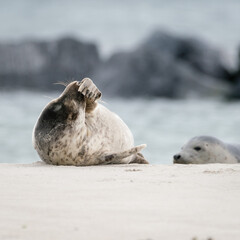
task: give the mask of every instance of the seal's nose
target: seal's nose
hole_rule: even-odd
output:
[[[62,94],[61,95],[61,96],[65,96],[69,95],[67,96],[73,96],[71,97],[75,96],[78,91],[79,86],[79,82],[78,81],[74,81],[74,82],[69,83],[66,87]]]
[[[176,154],[175,156],[174,154],[174,159],[177,160],[178,160],[182,157],[181,156],[180,154]]]
[[[181,155],[179,154],[177,154],[173,156],[174,160],[174,164],[175,162],[176,164],[181,157]]]
[[[79,82],[78,81],[74,81],[70,83],[70,85],[69,83],[67,87],[70,89],[71,88],[78,88],[79,86]]]

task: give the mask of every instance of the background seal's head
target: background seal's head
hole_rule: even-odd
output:
[[[209,136],[199,136],[193,138],[182,147],[181,151],[177,154],[173,156],[173,162],[175,163],[186,164],[203,164],[207,163],[226,162],[226,161],[228,157],[229,153],[224,143],[216,138]]]

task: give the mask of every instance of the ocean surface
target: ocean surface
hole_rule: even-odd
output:
[[[204,39],[208,42],[227,50],[231,54],[235,54],[237,48],[240,44],[240,0],[203,0],[199,1],[183,0],[180,1],[176,0],[123,0],[119,1],[115,0],[90,0],[86,1],[82,0],[20,0],[16,1],[0,0],[0,22],[5,24],[0,24],[0,42],[4,41],[26,39],[26,38],[47,39],[51,39],[66,35],[71,35],[76,36],[87,41],[91,40],[97,43],[101,52],[105,55],[108,55],[114,51],[122,49],[128,49],[133,47],[144,39],[153,31],[157,29],[164,29],[168,31],[182,35],[194,36]]]
[[[135,139],[135,144],[147,143],[147,148],[142,152],[150,163],[157,164],[171,164],[173,155],[179,151],[182,145],[192,137],[199,135],[211,135],[219,138],[225,141],[235,143],[240,143],[240,102],[226,102],[215,99],[209,99],[203,100],[197,99],[179,100],[157,99],[103,99],[105,106],[119,115],[127,124],[132,131]],[[0,162],[11,163],[30,163],[40,160],[32,145],[32,130],[39,115],[44,106],[52,99],[58,96],[60,93],[34,93],[21,91],[23,92],[1,92],[0,97]]]

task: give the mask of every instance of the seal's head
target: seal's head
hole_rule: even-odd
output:
[[[40,115],[35,127],[33,134],[33,141],[34,147],[42,152],[48,152],[47,148],[48,149],[52,142],[61,137],[61,136],[67,128],[70,128],[72,124],[76,121],[81,113],[81,110],[84,111],[84,96],[78,91],[79,87],[79,84],[76,80],[67,86],[61,95],[57,98],[51,101],[44,109]]]
[[[216,163],[225,163],[232,158],[231,154],[229,152],[224,143],[216,138],[208,136],[198,136],[200,137],[195,137],[191,139],[188,143],[183,146],[181,152],[173,156],[173,163],[188,164],[195,164]]]

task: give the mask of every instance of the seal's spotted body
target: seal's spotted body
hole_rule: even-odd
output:
[[[102,105],[95,102],[102,95],[90,79],[86,78],[79,83],[75,81],[69,84],[61,96],[47,105],[41,114],[34,129],[33,136],[33,140],[34,146],[43,161],[50,164],[59,165],[73,165],[80,166],[115,163],[128,163],[132,162],[139,163],[147,163],[143,156],[138,152],[146,146],[144,145],[134,147],[134,143],[132,135],[130,131],[123,121],[115,114],[110,111]]]

